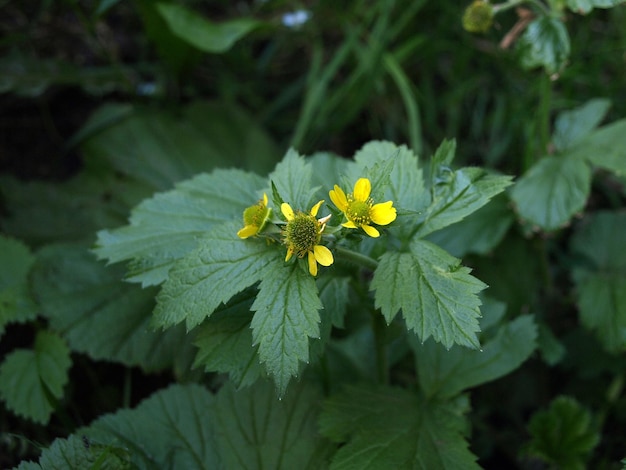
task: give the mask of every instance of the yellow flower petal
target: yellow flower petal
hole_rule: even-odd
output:
[[[318,263],[324,266],[329,266],[333,263],[334,259],[332,254],[330,250],[326,247],[321,245],[315,245],[314,248],[314,257]]]
[[[341,211],[344,213],[348,206],[347,198],[344,192],[338,185],[334,185],[334,189],[329,192],[329,196],[334,205]]]
[[[355,200],[360,201],[366,202],[371,192],[371,182],[366,178],[361,178],[355,183],[353,195]]]
[[[266,206],[267,206],[268,202],[268,198],[265,192],[263,195],[263,205]]]
[[[348,222],[342,224],[343,227],[348,228],[358,228],[352,221],[348,221]]]
[[[310,251],[308,253],[308,261],[309,271],[312,276],[316,276],[317,274],[317,264],[314,253]]]
[[[388,225],[396,219],[396,209],[392,207],[393,201],[388,201],[384,203],[375,204],[370,210],[370,217],[373,222],[378,225]]]
[[[247,225],[241,229],[237,232],[237,234],[241,239],[245,239],[256,234],[258,231],[258,227],[257,227],[253,225]]]
[[[282,213],[288,221],[293,219],[294,217],[294,212],[290,205],[287,203],[282,203],[281,206],[281,211]]]
[[[286,258],[285,256],[285,262],[289,261],[289,260],[293,254],[293,249],[292,251],[289,247],[287,250]]]
[[[361,226],[366,233],[371,237],[376,238],[380,236],[380,235],[379,231],[375,228],[371,226],[365,224]]]
[[[313,206],[310,212],[311,215],[316,216],[322,203],[325,201],[323,199]]]

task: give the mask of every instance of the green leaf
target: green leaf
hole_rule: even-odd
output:
[[[552,141],[557,151],[562,151],[575,146],[582,139],[591,133],[600,123],[606,115],[611,105],[610,100],[604,99],[593,99],[578,108],[560,113],[557,117],[555,123]]]
[[[564,24],[560,19],[550,16],[543,15],[530,23],[523,34],[519,39],[517,43],[517,48],[520,53],[520,59],[522,67],[529,69],[542,66],[549,75],[559,73],[564,67],[569,57],[570,51],[570,39]]]
[[[80,430],[90,439],[91,445],[126,449],[130,454],[130,462],[140,468],[214,469],[223,467],[217,448],[214,405],[215,397],[201,386],[196,384],[174,385],[166,389],[155,393],[134,409],[125,409],[112,414],[102,416],[87,428]]]
[[[589,13],[593,8],[610,8],[626,3],[626,0],[565,0],[566,6],[573,11],[578,13],[585,14]]]
[[[178,184],[174,190],[157,194],[138,205],[132,212],[129,225],[116,229],[99,232],[96,253],[99,258],[105,258],[113,263],[126,260],[135,260],[130,266],[128,279],[146,285],[160,284],[167,278],[167,274],[176,261],[182,258],[197,246],[198,240],[205,232],[221,222],[240,219],[245,208],[256,203],[260,196],[260,190],[266,182],[257,175],[239,170],[223,170],[219,169],[209,174],[202,174]]]
[[[289,149],[282,161],[277,164],[275,170],[270,174],[269,178],[275,187],[284,202],[288,203],[292,207],[294,211],[299,211],[308,212],[317,201],[311,202],[313,191],[311,190],[312,170],[312,166],[301,156],[294,149]],[[278,201],[273,202],[278,206]],[[280,207],[275,208],[279,211]]]
[[[416,340],[412,341],[419,377],[419,383],[426,396],[430,398],[449,399],[465,390],[499,378],[518,368],[532,353],[536,349],[537,328],[531,316],[527,315],[517,318],[513,321],[499,328],[495,337],[485,343],[480,351],[468,351],[464,348],[456,346],[447,351],[443,346],[432,341],[421,343]]]
[[[279,395],[283,395],[291,378],[299,373],[300,362],[309,362],[309,338],[316,338],[320,336],[319,324],[320,320],[319,311],[322,307],[314,279],[297,261],[285,267],[282,260],[276,259],[266,266],[259,288],[258,295],[251,308],[255,312],[251,325],[253,332],[254,344],[259,346],[259,357],[275,380]]]
[[[619,175],[626,175],[626,119],[622,119],[611,124],[604,126],[593,132],[585,138],[580,141],[575,148],[571,150],[572,155],[584,158],[591,162],[593,165],[607,169]]]
[[[194,343],[198,348],[194,367],[202,366],[208,372],[217,372],[228,373],[231,381],[238,388],[250,385],[256,381],[262,375],[263,371],[257,355],[258,347],[252,347],[253,339],[250,324],[253,314],[250,309],[256,293],[256,289],[249,289],[235,297],[223,307],[216,310],[211,317],[202,323],[198,328]]]
[[[93,359],[114,361],[129,366],[137,366],[150,371],[174,366],[176,370],[185,371],[189,369],[193,352],[183,326],[163,332],[152,331],[149,327],[155,302],[156,289],[142,289],[138,286],[120,281],[124,271],[122,267],[106,267],[89,252],[85,246],[78,244],[48,245],[38,253],[38,259],[33,269],[32,278],[33,291],[41,305],[43,315],[49,319],[51,327],[62,334],[74,351],[84,353]]]
[[[171,31],[178,37],[202,51],[210,53],[222,53],[228,51],[233,45],[237,41],[254,29],[262,24],[252,18],[240,18],[219,23],[214,23],[209,21],[193,11],[177,4],[161,2],[157,4],[157,10],[166,22]]]
[[[437,177],[440,167],[450,167],[455,156],[456,152],[456,139],[448,140],[444,139],[431,158],[429,169],[429,180],[430,182],[429,187],[437,183]]]
[[[548,231],[555,230],[567,224],[574,215],[583,209],[590,191],[591,175],[591,169],[585,161],[579,158],[570,158],[566,155],[544,157],[519,179],[511,191],[510,195],[517,208],[520,217],[528,222]]]
[[[583,257],[586,264],[575,269],[574,273],[580,318],[587,328],[596,331],[605,348],[610,351],[620,351],[626,349],[626,255],[623,248],[623,234],[626,230],[626,214],[600,211],[588,217],[573,238],[571,248],[572,252]]]
[[[342,181],[339,179],[341,175],[347,175],[351,172],[355,165],[353,161],[339,157],[333,154],[324,152],[318,152],[307,158],[312,168],[312,177],[311,182],[312,186],[320,188],[316,195],[321,199],[328,200],[328,191],[332,188],[335,183],[341,185]]]
[[[480,299],[476,295],[487,286],[469,274],[471,270],[460,265],[460,261],[432,243],[421,240],[416,240],[411,243],[410,252],[388,252],[383,255],[375,272],[371,287],[375,292],[375,306],[380,309],[389,323],[401,309],[408,328],[415,331],[422,342],[431,337],[449,349],[454,343],[478,349],[479,345],[477,337]]]
[[[558,468],[566,468],[574,470],[583,470],[587,467],[586,462],[591,452],[599,442],[600,438],[599,434],[593,425],[590,414],[573,398],[562,396],[553,400],[548,410],[536,412],[529,421],[528,428],[532,438],[527,447],[528,454]]]
[[[239,468],[254,469],[307,469],[314,470],[327,468],[327,461],[333,446],[326,440],[320,436],[317,427],[317,419],[321,393],[316,385],[304,381],[290,388],[282,400],[277,399],[272,384],[268,382],[260,382],[248,389],[235,391],[233,386],[228,384],[221,389],[217,395],[214,420],[217,430],[217,439],[224,468],[233,469]]]
[[[500,193],[511,184],[511,177],[490,174],[479,168],[468,167],[454,171],[442,167],[435,186],[431,189],[432,197],[430,204],[419,217],[416,236],[423,237],[433,232],[460,221],[486,204],[495,196]]]
[[[171,270],[167,279],[157,297],[157,306],[154,313],[154,324],[163,327],[168,327],[184,321],[189,331],[211,315],[221,304],[229,301],[231,297],[270,274],[272,268],[268,264],[283,258],[275,246],[268,246],[267,241],[256,239],[241,240],[236,234],[241,222],[231,222],[218,226],[206,233],[205,237],[199,241],[199,246],[176,263]]]
[[[476,458],[468,449],[468,444],[461,435],[466,424],[460,410],[450,403],[426,402],[423,398],[403,389],[379,386],[375,388],[351,386],[326,401],[320,419],[320,431],[324,435],[343,444],[333,458],[331,466],[332,470],[355,469],[365,470],[403,468],[430,470],[447,469],[478,469]]]
[[[27,276],[35,259],[28,247],[19,241],[0,234],[0,338],[3,334],[6,324],[14,322],[24,322],[35,318],[39,309],[29,293]]]
[[[42,331],[37,334],[33,350],[19,349],[8,354],[0,367],[0,396],[5,402],[7,407],[17,414],[39,423],[46,424],[49,420],[52,412],[56,405],[56,401],[62,397],[64,387],[68,380],[68,371],[71,365],[70,350],[61,338],[50,332]]]
[[[318,277],[317,285],[320,299],[323,305],[324,313],[330,316],[333,325],[339,328],[343,328],[344,324],[344,320],[349,300],[349,285],[350,279],[346,277],[329,276]]]
[[[509,206],[509,199],[502,194],[495,197],[484,206],[460,221],[428,235],[427,239],[443,248],[456,257],[462,257],[469,253],[474,253],[484,255],[490,252],[499,244],[514,221],[514,216]]]

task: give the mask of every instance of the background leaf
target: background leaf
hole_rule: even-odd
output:
[[[142,289],[138,286],[120,281],[124,271],[122,267],[106,267],[91,254],[83,244],[58,244],[47,246],[38,253],[32,276],[33,291],[41,305],[43,315],[49,319],[51,328],[63,335],[73,351],[85,353],[93,359],[113,361],[130,366],[138,366],[147,371],[161,370],[170,366],[180,373],[189,370],[193,353],[189,337],[182,326],[163,332],[152,331],[150,326],[156,288]]]
[[[283,201],[291,205],[294,211],[298,211],[308,212],[317,201],[311,201],[313,191],[311,190],[312,168],[308,162],[293,149],[289,149],[282,161],[277,164],[275,170],[270,174],[269,179],[275,186]],[[273,201],[277,211],[280,211],[280,202],[275,200]]]
[[[625,3],[625,0],[565,0],[565,4],[573,11],[579,13],[585,14],[590,12],[594,8],[611,8],[618,5]]]
[[[571,151],[573,155],[579,156],[588,160],[594,165],[611,171],[620,176],[626,175],[626,119],[623,119],[602,127],[593,132],[584,139]]]
[[[586,219],[577,231],[571,242],[571,252],[583,257],[584,263],[575,268],[573,273],[580,312],[580,318],[586,327],[596,331],[600,340],[609,351],[620,351],[626,349],[626,255],[623,249],[623,235],[626,230],[626,214],[622,212],[618,213],[600,211]]]
[[[462,436],[464,426],[463,411],[451,403],[426,402],[420,397],[403,389],[387,387],[352,386],[326,400],[320,419],[320,430],[323,435],[343,444],[334,456],[331,465],[332,470],[354,469],[372,470],[386,468],[407,468],[428,470],[445,469],[480,469]]]
[[[409,253],[387,252],[382,256],[371,284],[371,289],[375,291],[375,306],[380,309],[389,323],[401,309],[408,328],[415,331],[422,342],[431,336],[435,341],[440,342],[447,348],[451,347],[454,343],[473,348],[479,348],[477,336],[480,300],[476,294],[487,286],[469,274],[471,269],[460,266],[460,261],[431,243],[421,240],[416,240],[411,244]]]
[[[279,395],[283,395],[291,378],[298,374],[300,362],[309,362],[309,338],[316,338],[320,336],[319,324],[320,320],[319,311],[322,307],[313,276],[304,270],[297,260],[286,267],[282,260],[275,260],[267,264],[260,284],[258,294],[251,308],[255,312],[251,325],[253,331],[254,345],[259,344],[259,357],[275,380]]]
[[[552,141],[557,151],[562,151],[575,146],[582,139],[588,135],[597,127],[607,114],[611,104],[610,100],[597,98],[590,100],[578,108],[560,113],[557,117],[554,126],[554,132]]]
[[[52,412],[56,406],[56,401],[63,396],[63,389],[68,380],[68,371],[71,365],[70,350],[62,339],[53,333],[41,330],[36,336],[33,350],[19,349],[8,354],[0,367],[0,397],[4,400],[7,407],[17,414],[39,423],[46,424],[49,420]]]
[[[517,43],[517,48],[520,54],[520,61],[523,68],[530,69],[537,67],[543,67],[548,74],[554,74],[560,72],[569,58],[570,52],[570,39],[566,28],[561,20],[552,16],[542,15],[530,23],[523,34],[519,39]]]
[[[157,10],[165,20],[169,28],[175,35],[201,50],[210,53],[223,53],[230,49],[235,42],[260,25],[260,22],[250,18],[240,18],[217,23],[211,22],[193,11],[188,9],[183,6],[172,3],[158,2]]]
[[[591,169],[585,161],[579,158],[569,158],[567,154],[555,156],[544,157],[519,179],[511,191],[510,195],[516,206],[520,217],[528,222],[548,231],[557,229],[568,223],[574,214],[583,209],[590,191],[591,177]]]
[[[498,329],[495,337],[483,344],[480,351],[469,351],[456,345],[447,351],[442,345],[429,341],[422,343],[416,340],[411,342],[415,355],[420,386],[428,398],[436,397],[440,399],[451,398],[465,390],[499,378],[518,368],[535,351],[537,338],[537,328],[531,316],[527,315],[519,317]]]

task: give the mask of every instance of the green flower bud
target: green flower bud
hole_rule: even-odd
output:
[[[488,31],[492,24],[494,15],[493,10],[493,6],[483,0],[475,0],[472,4],[467,7],[464,13],[462,20],[463,27],[466,31],[474,33],[484,33]]]

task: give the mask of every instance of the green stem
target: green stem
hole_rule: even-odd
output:
[[[379,383],[386,385],[389,383],[389,373],[386,340],[387,326],[382,315],[377,311],[372,312],[373,320],[372,318],[376,353],[376,360],[377,374]]]
[[[544,14],[548,16],[552,14],[545,4],[538,0],[510,0],[510,1],[499,4],[493,6],[493,10],[494,14],[502,12],[515,7],[523,3],[529,3],[537,7]]]
[[[340,246],[335,246],[335,252],[340,260],[341,259],[352,262],[363,268],[373,271],[378,267],[378,262],[374,259],[368,256],[348,249]]]

